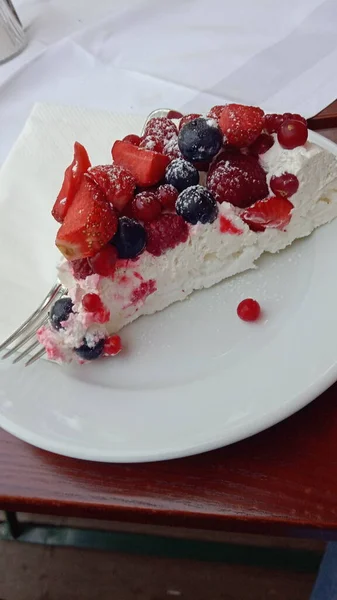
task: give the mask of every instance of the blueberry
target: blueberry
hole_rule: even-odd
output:
[[[98,340],[94,346],[89,346],[86,340],[84,339],[82,344],[79,348],[74,348],[75,353],[81,358],[88,361],[96,359],[102,354],[104,347],[105,340],[102,338]]]
[[[120,258],[133,258],[139,255],[144,250],[146,242],[146,232],[143,226],[137,221],[128,217],[124,216],[119,218],[118,227],[117,231],[111,241],[111,242],[117,249]]]
[[[185,221],[194,225],[198,222],[205,224],[206,223],[212,223],[216,218],[218,214],[218,206],[214,197],[207,189],[197,184],[196,186],[190,187],[180,193],[176,202],[176,211],[178,215],[182,216]]]
[[[178,191],[182,191],[188,187],[198,184],[199,180],[199,174],[197,169],[189,162],[183,159],[179,158],[172,161],[168,166],[166,170],[165,176],[165,180],[167,184],[173,185]]]
[[[68,297],[63,297],[55,302],[55,304],[53,305],[49,314],[50,323],[54,329],[58,330],[62,327],[60,323],[67,320],[69,316],[72,312],[73,304],[72,300]]]
[[[178,145],[183,157],[190,161],[209,161],[217,154],[222,146],[223,136],[215,120],[208,118],[199,117],[183,125],[178,136]]]

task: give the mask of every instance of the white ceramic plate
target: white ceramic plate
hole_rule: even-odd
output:
[[[5,430],[38,447],[72,457],[110,462],[133,462],[162,460],[194,454],[224,446],[261,431],[297,411],[321,393],[337,379],[336,307],[337,297],[336,259],[337,249],[337,221],[316,231],[311,237],[296,243],[276,256],[270,255],[261,258],[258,270],[245,273],[207,290],[196,293],[188,300],[151,317],[144,317],[123,330],[123,337],[129,350],[115,359],[81,366],[62,367],[43,361],[27,369],[4,362],[0,366],[0,424]],[[265,313],[259,324],[245,324],[236,317],[236,306],[241,299],[252,296],[259,300]],[[337,152],[333,143],[314,133],[310,138],[333,152]]]

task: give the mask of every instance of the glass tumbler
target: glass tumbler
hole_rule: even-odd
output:
[[[20,20],[11,1],[12,0],[0,0],[0,64],[5,62],[19,53],[24,49],[26,42],[26,37]]]

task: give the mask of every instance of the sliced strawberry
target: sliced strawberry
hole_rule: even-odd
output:
[[[253,231],[263,231],[267,228],[274,228],[284,230],[291,220],[291,212],[293,208],[293,204],[285,197],[272,196],[263,200],[260,200],[244,211],[241,215],[242,220],[248,224]]]
[[[112,157],[116,164],[125,168],[132,174],[138,186],[144,187],[148,187],[156,184],[164,177],[166,168],[170,161],[169,157],[159,153],[144,149],[137,148],[128,142],[122,141],[116,141],[113,146],[112,151]]]
[[[89,169],[88,174],[106,194],[107,199],[117,211],[121,212],[128,202],[132,200],[136,186],[136,182],[133,176],[125,169],[117,165],[101,165]]]
[[[262,131],[264,124],[264,111],[258,107],[247,106],[238,104],[227,104],[221,113],[219,120],[219,124],[222,131],[226,137],[229,143],[239,147],[243,147],[252,144]]]
[[[62,223],[80,185],[82,176],[90,167],[91,165],[86,149],[79,143],[75,141],[74,148],[74,157],[72,163],[67,168],[64,175],[64,180],[60,191],[58,195],[52,210],[52,215],[57,222]]]
[[[87,175],[83,175],[80,187],[68,211],[64,221],[57,234],[56,241],[56,245],[68,260],[72,260],[94,256],[116,233],[118,220],[115,212],[106,199],[105,195],[95,182],[90,179]]]

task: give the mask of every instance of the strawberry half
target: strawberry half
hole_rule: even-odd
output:
[[[243,221],[254,231],[263,231],[267,228],[274,228],[284,230],[291,220],[291,212],[293,208],[293,204],[286,198],[277,196],[273,196],[259,201],[247,209],[240,215]]]
[[[148,187],[157,184],[164,176],[166,168],[170,162],[170,158],[160,153],[136,147],[129,142],[121,141],[116,141],[112,148],[112,157],[114,162],[130,172],[136,181],[137,185],[143,187]]]
[[[79,189],[68,211],[64,221],[57,234],[56,241],[56,245],[65,257],[69,260],[92,257],[111,240],[117,230],[118,219],[114,210],[108,202],[104,193],[87,175],[83,175]]]
[[[253,143],[260,134],[264,126],[264,111],[258,107],[247,106],[238,104],[228,104],[223,109],[219,118],[219,124],[222,131],[230,144],[240,147],[248,146]]]
[[[74,148],[74,157],[72,163],[67,168],[64,175],[64,180],[60,191],[58,195],[52,210],[52,215],[57,222],[63,223],[65,217],[69,208],[72,203],[76,193],[79,188],[83,174],[90,168],[91,164],[86,149],[79,143],[75,141]]]
[[[136,186],[136,182],[132,174],[122,167],[114,164],[112,165],[102,165],[91,168],[88,172],[88,176],[93,179],[106,195],[107,199],[117,211],[121,212],[128,202],[132,200]]]

